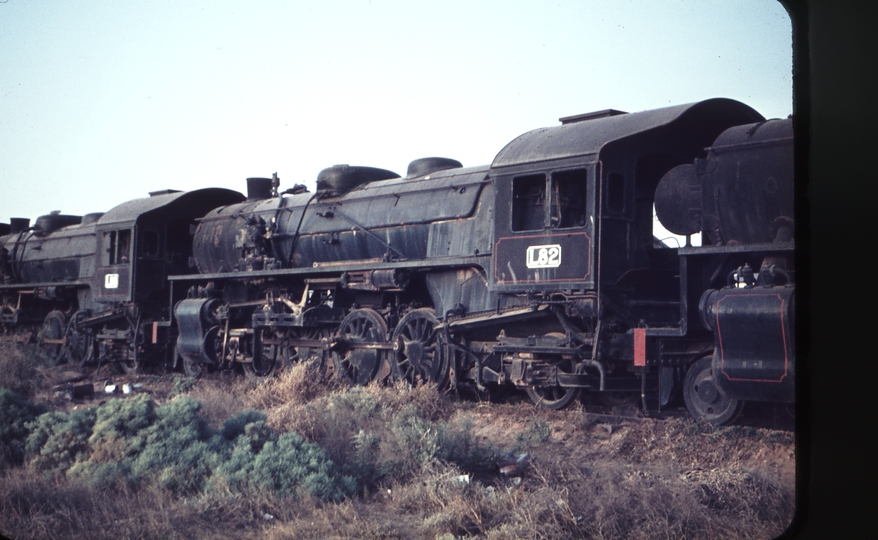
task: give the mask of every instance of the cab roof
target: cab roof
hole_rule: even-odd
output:
[[[693,103],[633,113],[611,112],[615,114],[581,115],[565,118],[563,125],[538,129],[523,134],[506,145],[496,156],[491,166],[492,169],[566,158],[593,155],[596,162],[601,149],[607,144],[650,131],[691,123],[693,128],[707,132],[708,140],[712,141],[724,130],[733,126],[763,121],[764,117],[746,104],[726,98],[715,98]]]
[[[221,188],[207,188],[185,192],[174,192],[167,190],[160,192],[147,198],[136,199],[121,204],[106,212],[98,221],[96,225],[99,229],[132,227],[140,217],[151,212],[164,210],[169,211],[179,211],[181,216],[201,213],[195,217],[200,217],[210,210],[217,207],[237,203],[246,199],[243,194],[232,190]]]

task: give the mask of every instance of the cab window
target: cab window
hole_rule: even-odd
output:
[[[551,214],[551,226],[561,228],[583,227],[587,221],[586,200],[587,173],[585,169],[575,169],[577,170],[560,171],[552,173]]]
[[[512,185],[513,190],[512,213],[512,231],[521,231],[538,230],[544,228],[545,220],[546,176],[541,174],[517,177],[513,178]]]
[[[103,236],[102,265],[110,265],[124,264],[129,263],[131,242],[131,230],[122,230],[118,231],[105,232]]]

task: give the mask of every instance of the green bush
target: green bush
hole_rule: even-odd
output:
[[[340,465],[340,473],[354,478],[362,485],[371,484],[384,473],[379,466],[381,441],[386,439],[386,417],[390,414],[377,395],[361,387],[354,387],[342,392],[337,392],[304,405],[301,413],[303,433],[327,452],[329,459]]]
[[[97,408],[95,421],[92,433],[88,440],[92,453],[91,460],[100,462],[121,460],[137,454],[142,450],[143,444],[142,431],[153,424],[157,417],[153,401],[146,394],[126,399],[114,399]]]
[[[264,413],[250,409],[242,412],[226,420],[222,429],[222,433],[223,437],[230,441],[245,433],[245,430],[248,424],[267,421]]]
[[[318,446],[307,442],[294,431],[277,436],[261,421],[246,426],[245,433],[237,439],[232,456],[218,468],[216,481],[224,483],[232,491],[246,491],[253,487],[271,491],[278,495],[295,497],[303,492],[323,500],[338,501],[354,494],[358,487],[353,478],[339,474],[334,464]]]
[[[45,378],[42,371],[52,363],[46,363],[44,358],[36,354],[34,346],[8,343],[0,343],[0,387],[5,388],[26,397],[31,397],[35,389],[43,385]]]
[[[23,461],[25,453],[25,442],[30,431],[27,425],[45,412],[45,407],[31,403],[14,392],[4,388],[0,388],[0,435],[0,467],[20,465]]]
[[[158,407],[147,395],[124,399],[114,399],[98,407],[65,413],[43,414],[33,424],[25,449],[30,467],[50,476],[62,474],[71,480],[100,489],[128,486],[133,488],[155,485],[178,494],[191,494],[224,487],[234,492],[245,492],[252,488],[266,489],[290,496],[306,493],[321,499],[338,501],[356,492],[356,483],[352,478],[341,475],[323,450],[293,432],[279,436],[266,424],[264,413],[245,411],[228,420],[220,430],[212,429],[200,415],[201,404],[189,396],[182,396]]]
[[[383,467],[403,476],[419,473],[426,464],[434,460],[457,464],[462,470],[471,472],[494,469],[501,453],[494,445],[481,443],[474,436],[472,419],[465,419],[456,425],[445,422],[431,422],[420,415],[418,409],[412,405],[405,405],[394,417],[391,423],[392,445],[395,449],[396,460]]]
[[[400,393],[398,388],[357,387],[325,396],[303,406],[297,424],[305,428],[302,432],[312,441],[320,445],[340,467],[340,473],[355,478],[359,485],[367,488],[376,484],[383,478],[390,476],[399,481],[421,473],[426,464],[437,460],[456,464],[464,470],[471,472],[494,469],[500,452],[493,445],[480,442],[475,436],[472,419],[465,419],[457,422],[432,421],[422,411],[419,405],[427,406],[427,412],[438,412],[438,406],[429,401],[430,396],[418,392]],[[440,400],[434,389],[432,397]]]
[[[73,410],[69,413],[51,412],[40,416],[29,426],[30,432],[26,441],[25,456],[29,467],[47,475],[65,471],[77,462],[86,460],[90,452],[89,442],[97,415],[95,408]]]
[[[132,480],[138,483],[148,483],[151,478],[161,486],[175,492],[193,493],[202,490],[213,469],[221,463],[228,444],[221,435],[210,428],[205,420],[198,415],[201,406],[199,402],[188,396],[182,396],[155,409],[155,421],[143,429],[132,445],[139,451],[132,459]]]
[[[438,457],[440,452],[438,432],[430,421],[421,418],[416,407],[412,405],[406,405],[393,418],[391,426],[393,437],[406,472],[416,472],[425,463]]]

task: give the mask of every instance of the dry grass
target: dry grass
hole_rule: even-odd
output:
[[[8,343],[0,343],[0,387],[10,389],[26,397],[31,397],[39,389],[46,385],[46,371],[51,367],[49,362],[44,358],[36,354],[35,345],[19,345]]]
[[[423,539],[485,538],[494,540],[528,538],[774,538],[789,525],[795,508],[794,437],[788,432],[740,426],[710,429],[685,419],[639,421],[591,414],[582,406],[566,412],[541,411],[522,401],[491,405],[455,400],[426,387],[372,385],[353,389],[336,381],[323,381],[305,366],[295,366],[264,385],[252,386],[241,377],[213,374],[188,385],[176,381],[177,374],[141,379],[159,402],[181,392],[201,401],[203,417],[214,427],[247,408],[264,411],[269,425],[278,432],[295,431],[321,446],[341,467],[361,472],[362,488],[356,497],[339,503],[322,502],[307,496],[294,500],[256,489],[246,497],[220,493],[179,496],[157,487],[103,491],[59,479],[47,480],[19,466],[0,471],[0,532],[12,538],[250,538],[285,539],[352,538]],[[443,429],[445,444],[465,442],[465,451],[474,453],[490,445],[531,454],[527,467],[506,478],[494,470],[474,469],[398,446],[413,435],[431,438]],[[48,383],[63,369],[40,365],[18,351],[0,350],[0,384],[31,397],[49,395]]]

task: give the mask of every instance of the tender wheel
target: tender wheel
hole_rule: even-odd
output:
[[[432,310],[420,309],[407,313],[401,320],[394,331],[392,341],[394,345],[394,352],[390,356],[394,377],[399,380],[406,380],[413,384],[419,381],[428,381],[440,389],[444,389],[449,381],[450,368],[448,359],[437,338],[436,326],[439,324]]]
[[[744,402],[726,397],[716,384],[712,372],[712,357],[708,356],[697,360],[689,369],[685,377],[683,391],[685,403],[689,412],[698,421],[705,421],[715,425],[723,425],[731,423],[739,416],[743,408]]]
[[[53,364],[60,364],[64,359],[64,340],[67,323],[66,318],[62,312],[55,310],[49,313],[45,318],[37,336],[37,345],[40,355]]]
[[[357,348],[356,345],[374,343],[386,343],[387,327],[383,318],[376,311],[369,309],[357,309],[348,314],[342,322],[338,330],[337,337],[346,345],[342,350],[334,351],[332,355],[337,376],[348,380],[354,384],[365,385],[377,376],[381,364],[385,361],[386,353],[380,349]]]
[[[553,410],[559,410],[565,408],[578,399],[581,389],[577,388],[549,387],[541,387],[529,386],[526,391],[531,400],[537,405],[543,408]],[[573,359],[564,359],[555,365],[559,370],[565,373],[574,373],[575,366]]]
[[[281,354],[283,337],[280,333],[267,328],[257,328],[254,333],[253,351],[252,362],[243,363],[244,375],[251,381],[255,383],[263,383],[273,376],[283,359]]]

